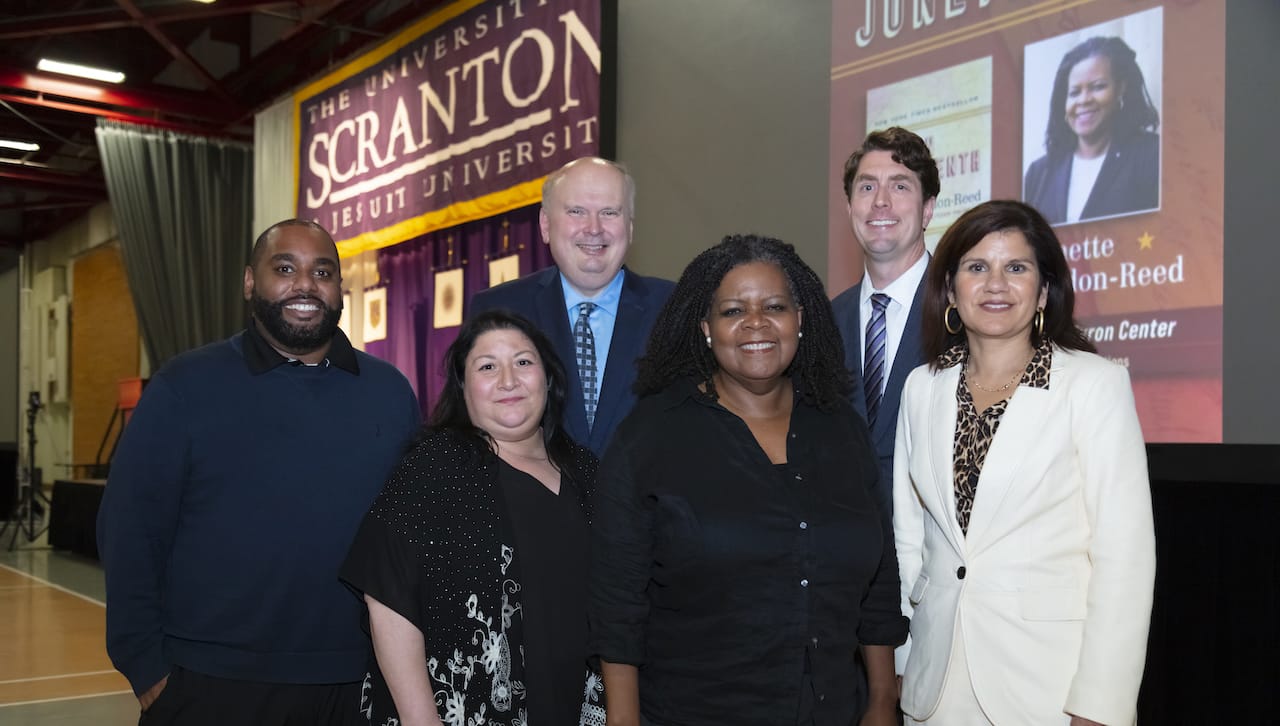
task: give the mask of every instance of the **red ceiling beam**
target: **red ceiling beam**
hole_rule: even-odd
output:
[[[35,98],[22,94],[4,94],[5,100],[15,100],[21,103],[105,116],[114,110],[131,109],[134,113],[128,115],[160,118],[164,116],[194,119],[216,126],[225,125],[235,119],[225,104],[201,98],[81,81],[68,81],[51,75],[0,66],[0,88],[18,89],[36,94]]]
[[[83,105],[70,102],[11,94],[0,91],[0,99],[8,101],[69,111],[121,121],[157,127],[180,132],[201,135],[221,135],[242,140],[247,134],[238,134],[219,126],[203,126],[189,121],[185,122],[177,121],[158,115],[147,115]]]
[[[104,199],[106,195],[105,183],[99,178],[88,177],[84,175],[68,175],[35,168],[4,164],[0,164],[0,185],[16,185],[50,192],[69,197],[93,200]]]
[[[19,202],[7,204],[0,204],[0,212],[15,211],[23,212],[44,211],[69,208],[81,208],[95,204],[102,201],[101,197],[91,199],[47,199],[38,203],[31,203]]]
[[[7,40],[40,37],[53,33],[70,33],[89,32],[139,26],[138,22],[122,10],[112,9],[69,13],[61,13],[0,22],[0,40]],[[184,4],[147,8],[149,20],[158,24],[206,20],[226,16],[243,14],[283,7],[292,7],[296,5],[295,0],[222,0],[210,5]]]

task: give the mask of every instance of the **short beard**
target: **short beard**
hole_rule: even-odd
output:
[[[305,354],[320,349],[331,341],[338,329],[342,311],[341,303],[338,308],[331,308],[316,296],[303,298],[322,306],[323,315],[319,322],[310,327],[299,327],[286,322],[283,316],[283,308],[287,304],[301,299],[296,297],[272,303],[261,297],[254,290],[250,298],[252,314],[278,344],[292,351]]]

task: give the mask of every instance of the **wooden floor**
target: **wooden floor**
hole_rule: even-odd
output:
[[[105,605],[86,591],[100,595],[101,570],[93,562],[47,551],[34,553],[8,553],[0,562],[0,724],[20,724],[103,723],[101,704],[107,702],[112,710],[135,722],[138,714],[127,681],[113,668],[105,652]],[[83,580],[85,587],[75,587]]]
[[[103,604],[6,566],[0,566],[0,611],[6,615],[0,619],[0,705],[129,691],[128,683],[111,665],[104,648],[105,608]]]

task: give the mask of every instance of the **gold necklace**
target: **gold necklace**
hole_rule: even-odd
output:
[[[1032,358],[1034,358],[1035,351],[1024,366],[1007,382],[1004,385],[997,388],[988,388],[981,385],[968,376],[968,360],[965,364],[966,381],[968,384],[981,391],[991,393],[1001,393],[1007,390],[1024,375],[1026,367],[1030,364]]]

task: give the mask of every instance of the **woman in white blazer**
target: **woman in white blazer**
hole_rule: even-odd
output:
[[[911,617],[911,639],[897,654],[906,724],[1007,726],[1133,724],[1145,657],[1155,569],[1154,536],[1144,445],[1126,369],[1100,357],[1073,320],[1074,297],[1064,254],[1050,226],[1033,208],[1016,201],[995,201],[982,204],[960,217],[942,237],[927,275],[923,314],[927,365],[913,371],[904,388],[895,454],[894,521],[905,613]]]

